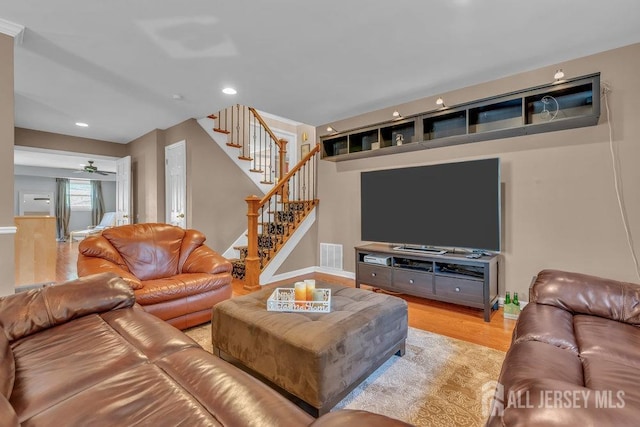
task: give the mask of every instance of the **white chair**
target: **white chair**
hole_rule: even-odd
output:
[[[116,212],[105,212],[99,224],[94,226],[90,226],[86,229],[82,230],[71,231],[69,234],[69,242],[73,243],[74,239],[77,238],[81,240],[92,234],[97,234],[101,232],[105,229],[115,226],[116,222]]]

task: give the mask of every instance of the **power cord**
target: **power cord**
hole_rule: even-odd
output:
[[[623,197],[620,190],[620,177],[618,167],[619,160],[616,157],[613,140],[613,132],[610,117],[610,111],[608,101],[608,95],[611,91],[611,89],[607,84],[603,84],[602,94],[606,110],[609,135],[609,145],[613,169],[613,176],[618,205],[628,244],[632,258],[634,262],[636,273],[640,280],[640,270],[637,256],[635,250],[631,233],[629,227]]]

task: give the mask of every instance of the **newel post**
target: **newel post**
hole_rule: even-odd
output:
[[[258,254],[258,213],[260,198],[254,195],[245,198],[248,205],[248,211],[247,215],[248,221],[248,248],[247,255],[245,259],[245,280],[244,289],[252,291],[260,288],[260,260]]]

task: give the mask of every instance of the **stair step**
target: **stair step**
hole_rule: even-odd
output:
[[[242,147],[241,145],[230,142],[226,143],[227,146],[236,148],[240,148]]]
[[[290,230],[284,228],[289,225],[289,223],[279,222],[280,223],[270,222],[264,222],[266,223],[261,223],[264,233],[265,229],[268,235],[283,235]]]
[[[258,235],[258,247],[264,249],[270,249],[275,248],[276,245],[278,240],[276,236],[263,234]]]
[[[296,211],[270,211],[267,213],[275,215],[278,222],[283,223],[292,223],[296,221]]]
[[[230,131],[219,128],[213,128],[213,131],[216,132],[217,132],[225,134],[230,134]]]
[[[212,114],[211,114],[207,116],[207,118],[214,119],[214,120],[218,118],[216,115]]]
[[[265,184],[273,184],[273,182],[271,181],[260,181],[260,183]]]
[[[264,173],[264,170],[256,169],[250,169],[250,172],[263,173]]]
[[[245,265],[244,261],[238,259],[236,260],[229,260],[232,264],[233,268],[232,269],[232,277],[242,280],[245,276]]]
[[[242,160],[252,161],[253,159],[254,158],[243,156],[238,156],[239,159]]]

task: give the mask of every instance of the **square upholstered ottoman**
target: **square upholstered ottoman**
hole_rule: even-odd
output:
[[[275,289],[266,289],[247,295],[230,299],[217,304],[213,309],[212,322],[212,338],[214,353],[240,364],[311,406],[308,410],[317,416],[326,413],[355,387],[390,357],[394,354],[404,355],[407,332],[407,303],[399,298],[365,290],[318,282],[316,288],[329,288],[332,292],[330,313],[289,313],[266,311],[266,301]]]

